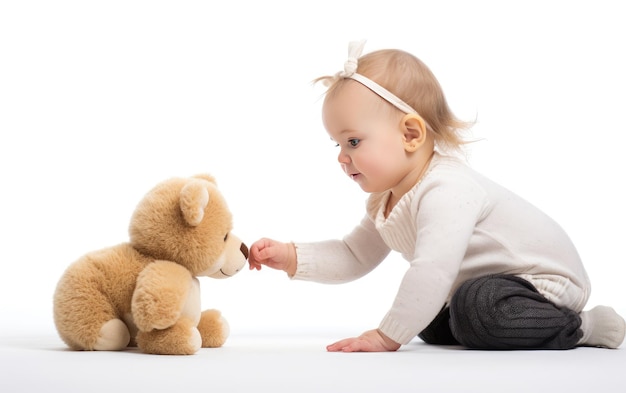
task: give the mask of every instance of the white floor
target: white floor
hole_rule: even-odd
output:
[[[168,356],[146,355],[133,350],[118,352],[75,352],[67,350],[55,333],[27,335],[15,334],[0,338],[0,392],[178,392],[391,392],[626,392],[626,348],[611,350],[591,348],[579,348],[568,351],[473,351],[455,347],[433,347],[416,340],[395,353],[327,353],[323,347],[335,339],[346,337],[346,331],[331,332],[291,332],[287,334],[232,334],[224,347],[217,349],[203,349],[193,356]]]

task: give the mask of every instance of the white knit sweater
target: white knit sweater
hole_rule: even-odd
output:
[[[494,273],[514,274],[530,280],[543,295],[558,304],[581,312],[589,296],[590,283],[575,247],[560,226],[541,211],[518,196],[474,171],[459,159],[435,154],[428,170],[422,181],[402,197],[386,219],[383,215],[389,192],[371,194],[367,204],[367,214],[359,225],[341,240],[333,240],[311,243],[296,243],[298,268],[294,278],[327,283],[341,283],[361,277],[373,269],[393,250],[399,252],[409,264],[392,307],[378,326],[388,337],[401,344],[406,344],[424,329],[438,313],[461,283],[471,278]]]

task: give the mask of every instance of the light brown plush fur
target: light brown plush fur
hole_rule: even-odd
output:
[[[232,232],[232,216],[212,177],[206,174],[189,178],[173,178],[160,183],[145,195],[138,205],[131,219],[128,242],[86,254],[68,267],[58,282],[54,296],[54,319],[59,335],[70,348],[77,350],[118,350],[137,345],[143,352],[157,354],[192,354],[202,347],[218,347],[224,344],[229,332],[227,323],[218,310],[201,311],[198,275],[224,279],[233,275],[246,264],[248,249]]]

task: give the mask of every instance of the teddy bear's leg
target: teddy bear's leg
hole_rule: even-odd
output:
[[[129,331],[125,323],[118,319],[111,319],[102,325],[97,339],[93,347],[94,350],[110,350],[108,351],[120,350],[127,347],[131,339]]]
[[[143,352],[154,354],[183,355],[191,355],[198,351],[201,347],[202,339],[193,321],[187,318],[181,318],[174,326],[161,330],[157,329],[147,332],[143,331],[139,331],[137,335],[137,345]]]
[[[202,347],[207,348],[213,348],[222,346],[225,342],[230,332],[230,329],[228,323],[218,310],[206,310],[202,313],[200,322],[198,326],[202,339]]]
[[[130,333],[125,323],[119,319],[116,311],[107,296],[97,289],[92,287],[86,287],[79,274],[68,274],[61,279],[54,296],[54,320],[59,334],[65,343],[74,350],[120,350],[127,346],[130,341]],[[80,296],[75,295],[80,292]]]
[[[89,333],[92,329],[86,325],[84,330],[80,331],[63,331],[59,330],[62,340],[71,348],[75,350],[86,350],[90,351],[94,350],[115,351],[126,348],[131,342],[132,337],[125,323],[118,319],[111,319],[100,326],[100,329],[93,334]]]

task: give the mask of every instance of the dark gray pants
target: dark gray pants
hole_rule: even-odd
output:
[[[532,284],[521,278],[511,275],[492,275],[470,280],[462,284],[454,294],[450,302],[419,336],[425,343],[443,345],[462,345],[469,348],[478,349],[570,349],[576,346],[582,336],[580,316],[575,311],[557,306],[540,294]]]

